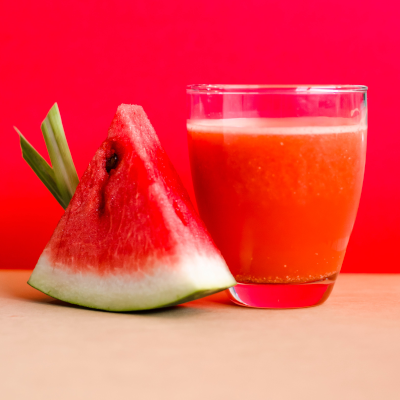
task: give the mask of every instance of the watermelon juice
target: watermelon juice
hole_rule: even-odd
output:
[[[188,120],[188,136],[191,166],[196,197],[200,214],[216,244],[219,248],[237,282],[247,284],[288,284],[314,282],[328,279],[334,281],[341,267],[358,208],[364,171],[366,147],[366,126],[349,118],[315,117],[299,117],[295,118],[249,118]]]

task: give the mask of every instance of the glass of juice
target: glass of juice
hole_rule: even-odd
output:
[[[217,246],[220,250],[237,282],[236,286],[227,291],[232,302],[245,306],[263,308],[293,308],[313,306],[324,302],[331,292],[341,267],[355,220],[361,193],[365,165],[367,126],[367,87],[356,85],[191,85],[187,87],[187,124],[190,161],[194,187],[199,212]]]

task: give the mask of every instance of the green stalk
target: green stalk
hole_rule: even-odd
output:
[[[41,126],[42,131],[53,168],[56,182],[59,192],[68,205],[79,182],[79,180],[72,158],[66,139],[57,102],[55,103],[47,115]]]
[[[79,181],[76,171],[66,139],[57,103],[56,102],[47,115],[41,126],[42,131],[53,168],[48,164],[38,152],[34,149],[17,128],[13,127],[19,135],[22,152],[22,156],[35,173],[48,189],[64,209],[66,209],[74,193]]]

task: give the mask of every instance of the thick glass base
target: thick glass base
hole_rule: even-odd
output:
[[[227,290],[228,295],[231,301],[239,305],[256,308],[271,308],[275,309],[292,308],[299,308],[315,306],[324,303],[329,296],[334,286],[335,280],[329,279],[317,282],[298,284],[245,284],[239,283],[234,287]]]

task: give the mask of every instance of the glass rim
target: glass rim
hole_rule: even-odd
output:
[[[251,84],[191,84],[186,86],[186,92],[189,94],[265,94],[309,94],[332,93],[366,92],[367,92],[368,87],[364,85],[320,85],[312,84],[308,85],[304,84],[295,85],[259,84],[261,85]]]

